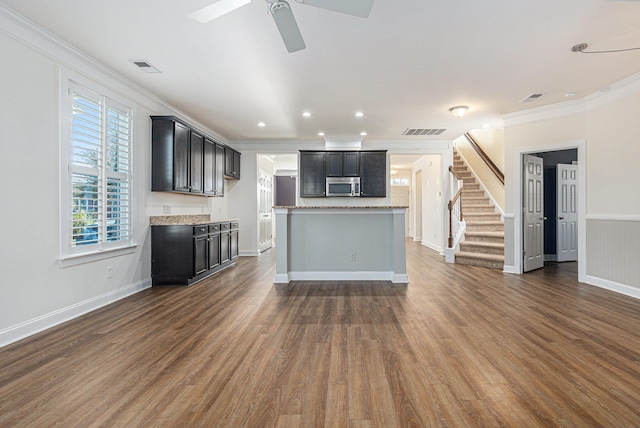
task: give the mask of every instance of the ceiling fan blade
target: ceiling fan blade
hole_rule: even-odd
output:
[[[375,0],[296,0],[297,2],[333,11],[366,18],[370,14],[374,1]]]
[[[208,22],[245,5],[250,3],[253,0],[220,0],[208,6],[194,12],[189,15],[190,18],[203,23]]]
[[[287,49],[291,53],[307,48],[305,44],[298,26],[288,3],[284,1],[279,1],[270,5],[270,10],[276,24]]]

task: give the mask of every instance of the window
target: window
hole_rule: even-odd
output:
[[[108,97],[71,82],[69,86],[69,101],[67,105],[69,120],[68,138],[64,138],[63,144],[67,144],[67,157],[69,175],[64,175],[63,188],[68,196],[63,203],[63,255],[76,255],[126,247],[132,245],[131,177],[132,109]]]

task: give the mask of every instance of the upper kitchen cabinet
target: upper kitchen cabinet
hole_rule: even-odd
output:
[[[360,151],[360,175],[361,197],[386,197],[386,189],[387,185],[386,174],[386,151]]]
[[[360,152],[356,151],[338,152],[330,152],[326,152],[326,177],[356,177],[360,175]]]
[[[209,196],[224,196],[224,176],[240,179],[240,153],[225,146],[173,116],[151,116],[152,122],[152,191],[176,192]],[[226,162],[228,157],[230,152],[230,162]]]
[[[225,147],[225,177],[233,179],[240,179],[240,172],[241,154],[235,150],[229,147]]]
[[[173,117],[156,116],[152,118],[152,191],[169,191],[191,193],[193,188],[192,178],[202,180],[203,157],[202,144],[202,137],[197,135],[192,141],[191,129],[185,124],[177,121]],[[195,184],[195,193],[202,193],[202,182]]]
[[[204,194],[208,196],[223,196],[224,192],[224,165],[225,159],[224,148],[225,147],[208,138],[204,138]]]
[[[300,197],[325,197],[326,178],[325,171],[325,156],[326,152],[322,151],[300,151]]]

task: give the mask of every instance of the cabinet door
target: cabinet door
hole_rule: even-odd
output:
[[[235,178],[240,179],[241,159],[241,154],[238,152],[234,151],[233,154],[233,163],[234,165],[233,170],[233,174]]]
[[[190,148],[190,193],[203,193],[203,165],[204,137],[198,133],[191,131]]]
[[[224,146],[217,143],[215,145],[215,190],[217,196],[224,196],[224,180],[225,158],[225,153]]]
[[[360,175],[360,152],[343,152],[343,176],[348,177],[356,177]]]
[[[386,197],[386,151],[360,152],[360,177],[361,197]]]
[[[208,242],[208,268],[212,269],[220,265],[220,234],[209,235]]]
[[[316,152],[300,152],[300,197],[321,197],[325,196],[326,177],[325,174],[325,152],[320,151]]]
[[[210,196],[216,196],[215,155],[215,143],[205,137],[204,143],[203,160],[204,167],[203,171],[204,193]]]
[[[207,236],[200,237],[194,238],[194,276],[204,272],[208,269],[208,258],[207,254],[208,250],[208,243]]]
[[[238,231],[233,229],[230,233],[230,257],[232,260],[237,258],[239,253],[238,250]]]
[[[343,177],[343,152],[327,152],[325,156],[326,176],[329,177]]]
[[[189,192],[189,174],[190,152],[190,129],[179,123],[175,123],[174,136],[174,163],[173,167],[174,173],[173,179],[174,187],[173,185],[174,190],[184,192]]]
[[[230,232],[220,233],[220,263],[227,263],[230,259]]]

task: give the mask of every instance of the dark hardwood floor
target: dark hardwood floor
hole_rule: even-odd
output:
[[[614,427],[640,426],[640,301],[577,282],[576,264],[550,264],[546,269],[518,276],[470,266],[445,264],[441,256],[418,244],[407,241],[409,286],[378,282],[299,282],[286,285],[273,285],[275,250],[256,258],[240,258],[236,266],[188,288],[153,288],[0,350],[0,427],[180,426],[267,427],[391,427],[399,426]]]

